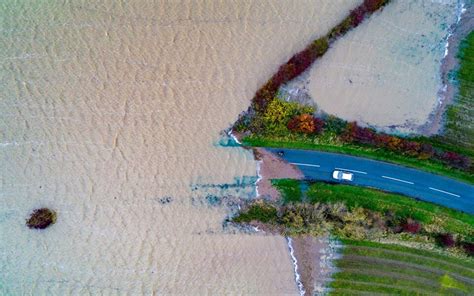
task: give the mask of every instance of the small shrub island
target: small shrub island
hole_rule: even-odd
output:
[[[57,219],[57,213],[54,211],[50,209],[46,208],[41,208],[33,211],[29,219],[27,219],[26,224],[30,229],[44,229],[51,225],[55,223]]]

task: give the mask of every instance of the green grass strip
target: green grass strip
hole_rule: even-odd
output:
[[[426,224],[430,224],[435,223],[443,227],[445,231],[455,233],[466,235],[474,235],[474,216],[428,202],[421,201],[405,196],[398,194],[389,193],[374,189],[348,185],[336,185],[319,182],[311,185],[306,193],[308,201],[330,203],[343,202],[349,209],[360,207],[382,213],[389,211],[393,212],[396,216],[402,219],[410,217]]]
[[[278,189],[281,192],[282,196],[284,205],[285,204],[293,202],[301,202],[302,200],[302,192],[300,186],[300,182],[299,180],[289,179],[276,179],[272,180],[272,185]]]

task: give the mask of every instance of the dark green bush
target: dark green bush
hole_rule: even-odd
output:
[[[29,228],[36,229],[44,229],[50,225],[55,223],[57,218],[57,216],[56,212],[47,208],[42,208],[34,210],[30,217],[26,222],[26,224]]]
[[[264,223],[274,223],[277,219],[277,209],[273,206],[269,204],[261,202],[256,202],[251,205],[248,209],[244,211],[232,220],[238,223],[256,221],[260,221]]]
[[[327,37],[323,37],[313,41],[313,43],[309,47],[314,54],[319,57],[325,54],[329,47],[329,43]]]
[[[345,129],[348,123],[348,122],[336,116],[332,115],[328,115],[324,120],[325,121],[324,128],[326,131],[335,133],[336,134],[341,134]]]

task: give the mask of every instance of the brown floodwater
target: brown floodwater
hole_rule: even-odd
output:
[[[251,198],[255,191],[252,182],[256,177],[256,164],[251,154],[243,149],[219,146],[220,132],[229,126],[249,104],[253,93],[281,64],[310,41],[324,34],[361,1],[357,0],[327,1],[323,0],[169,1],[49,1],[5,0],[0,2],[0,237],[0,294],[17,295],[62,295],[93,294],[110,295],[195,294],[298,294],[287,244],[283,237],[230,233],[223,230],[222,223],[228,213],[225,207],[213,204],[208,197],[230,195]],[[36,207],[51,207],[59,213],[57,223],[44,231],[32,231],[25,226],[25,218]],[[213,187],[205,184],[226,184],[230,186]]]

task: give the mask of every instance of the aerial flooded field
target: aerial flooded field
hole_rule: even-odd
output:
[[[309,93],[319,107],[328,113],[337,115],[347,120],[354,120],[388,130],[403,132],[423,132],[431,129],[426,126],[439,123],[430,118],[444,98],[441,93],[442,83],[440,64],[444,57],[447,39],[458,19],[462,9],[457,1],[394,1],[378,14],[337,42],[322,60],[315,63],[308,75],[307,88]]]
[[[236,131],[234,123],[241,112],[255,107],[253,96],[284,63],[310,44],[315,44],[318,60],[304,61],[304,55],[280,77],[288,89],[301,87],[316,114],[328,113],[387,131],[422,132],[430,124],[444,86],[440,72],[447,38],[459,20],[463,3],[456,1],[400,0],[386,1],[373,0],[183,1],[19,1],[7,0],[0,3],[0,273],[0,295],[194,295],[211,294],[310,295],[313,291],[326,292],[341,286],[344,274],[335,275],[335,260],[344,255],[338,235],[321,229],[309,231],[292,218],[280,216],[285,211],[271,207],[302,203],[306,188],[295,180],[287,183],[295,198],[288,204],[274,179],[288,178],[305,179],[299,169],[264,149],[247,149],[249,131]],[[472,173],[466,159],[453,157],[448,150],[427,155],[434,160],[425,167],[437,172],[445,165],[456,165],[453,176],[468,181]],[[469,227],[456,237],[456,252],[445,251],[442,256],[456,256],[465,261],[471,233]],[[269,115],[250,136],[274,137],[265,124],[280,127]],[[429,245],[439,223],[429,220],[425,243]],[[286,121],[278,137],[294,126],[308,130],[292,118],[292,126]],[[273,203],[269,208],[251,207],[253,201]],[[286,119],[284,106],[272,116]],[[446,216],[457,217],[472,227],[471,219],[452,214]],[[308,68],[289,79],[293,72],[303,64]],[[297,235],[309,233],[319,239],[302,239]],[[306,132],[285,140],[307,139]],[[250,208],[253,212],[238,221],[234,220]],[[308,128],[314,132],[319,121],[311,121]],[[294,110],[310,110],[294,104]],[[473,279],[462,282],[469,287]]]

